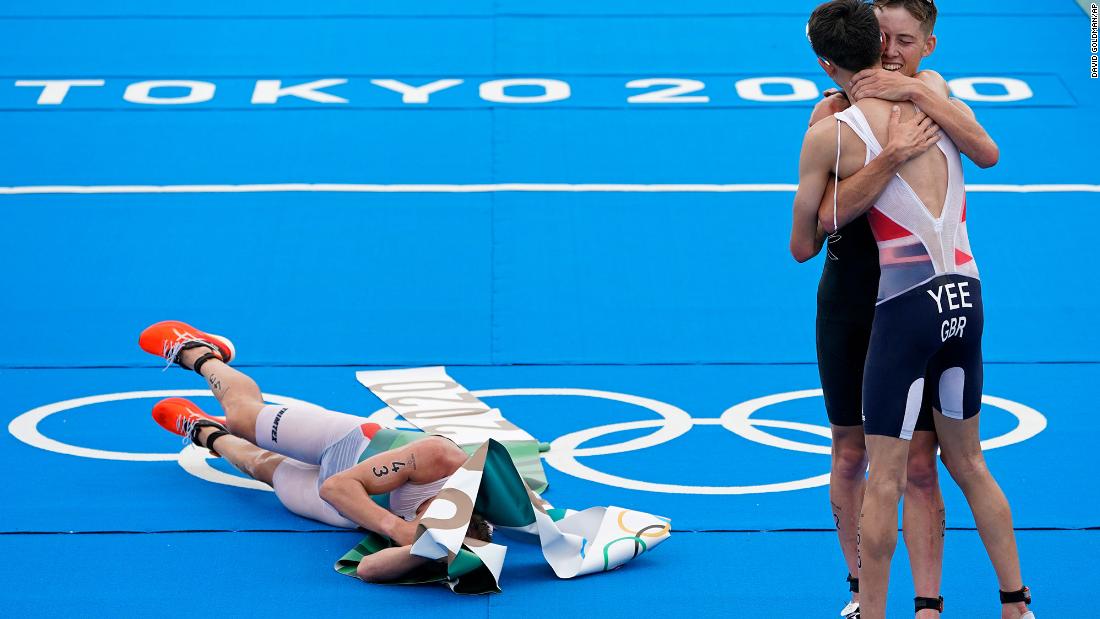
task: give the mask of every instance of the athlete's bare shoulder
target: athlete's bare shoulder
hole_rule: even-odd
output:
[[[831,162],[831,154],[835,152],[836,137],[838,128],[837,119],[831,115],[818,121],[807,129],[803,140],[802,151],[803,162],[814,161],[823,163],[827,161]]]
[[[832,133],[830,127],[834,127],[836,123],[836,119],[833,113],[820,119],[810,126],[807,132],[807,138],[812,134]]]

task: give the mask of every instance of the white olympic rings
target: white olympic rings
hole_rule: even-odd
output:
[[[188,445],[177,453],[137,453],[102,450],[71,445],[44,436],[37,427],[41,421],[53,414],[86,406],[108,402],[137,399],[179,397],[214,397],[208,389],[175,389],[112,393],[71,399],[37,407],[18,416],[9,423],[8,432],[18,440],[37,448],[57,453],[93,459],[148,462],[161,461],[177,461],[185,471],[204,480],[239,487],[271,491],[270,487],[260,482],[220,471],[210,466],[206,461],[212,457],[208,451]],[[263,394],[265,401],[277,404],[315,405],[299,399],[273,394]]]
[[[558,388],[511,388],[471,391],[473,395],[485,398],[505,396],[567,396],[605,399],[642,407],[659,415],[661,419],[622,422],[593,427],[561,436],[551,442],[551,450],[542,456],[547,463],[562,472],[586,480],[622,488],[653,492],[710,495],[750,494],[789,491],[827,485],[829,473],[792,481],[740,486],[712,486],[665,484],[636,480],[604,473],[579,462],[576,458],[622,453],[657,446],[678,438],[697,425],[718,425],[749,441],[785,450],[828,455],[830,446],[789,440],[766,432],[759,428],[777,428],[808,433],[828,439],[831,431],[825,426],[789,421],[751,418],[754,413],[765,407],[793,400],[822,396],[821,389],[793,391],[756,398],[730,407],[717,418],[695,418],[676,406],[656,400],[628,394],[590,389]],[[100,450],[67,444],[45,436],[36,428],[42,420],[55,413],[104,402],[149,398],[212,396],[206,389],[125,392],[71,399],[35,408],[16,417],[7,428],[15,438],[40,449],[87,458],[134,461],[177,461],[185,471],[207,481],[240,487],[271,491],[265,484],[214,469],[207,462],[208,452],[188,446],[178,453],[137,453]],[[1017,426],[1007,433],[981,442],[983,449],[992,449],[1022,442],[1042,432],[1047,422],[1041,413],[1020,403],[988,395],[981,397],[984,404],[1007,411],[1017,418]],[[655,432],[616,444],[582,448],[583,443],[605,435],[647,428],[658,428]],[[412,428],[411,424],[398,418],[393,409],[383,408],[370,415],[372,421],[395,428]],[[286,396],[264,394],[265,401],[280,404],[317,405]]]

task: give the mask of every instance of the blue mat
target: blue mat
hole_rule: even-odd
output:
[[[636,616],[640,604],[652,615],[679,616],[687,609],[697,616],[725,616],[738,609],[782,617],[832,616],[843,601],[845,571],[834,548],[835,537],[827,533],[725,534],[681,534],[656,552],[616,572],[557,582],[534,545],[511,541],[501,584],[506,593],[494,596],[458,597],[440,585],[415,587],[366,585],[329,570],[354,534],[207,533],[203,534],[0,536],[0,550],[10,559],[0,564],[0,575],[8,585],[0,598],[10,616],[68,617],[99,608],[118,616],[192,617],[206,598],[220,616],[299,616],[318,612],[357,613],[385,608],[408,609],[413,602],[420,613],[469,618],[528,616],[533,610],[551,617],[595,614],[615,618]],[[1100,535],[1095,532],[1021,533],[1018,538],[1022,557],[1034,564],[1056,558],[1062,574],[1024,570],[1029,583],[1044,596],[1034,604],[1037,612],[1052,617],[1073,618],[1089,616],[1078,585],[1063,574],[1089,574],[1093,570],[1091,557],[1100,549]],[[965,617],[989,616],[997,612],[996,583],[975,532],[948,532],[943,592],[950,614]],[[911,606],[912,588],[905,580],[907,557],[901,544],[895,564],[890,606],[900,614]],[[693,562],[704,553],[718,553],[727,558],[725,566],[712,565],[703,578]],[[837,560],[820,562],[800,560],[810,554]],[[643,597],[638,594],[641,585],[650,593]]]
[[[821,476],[829,469],[821,400],[811,396],[763,407],[735,434],[719,424],[724,411],[755,398],[817,388],[812,318],[820,262],[797,266],[786,249],[798,149],[810,108],[827,83],[803,37],[813,0],[763,6],[721,1],[429,0],[422,2],[159,2],[47,0],[0,5],[0,110],[7,146],[0,155],[0,215],[6,227],[0,306],[0,463],[8,472],[8,500],[0,504],[0,615],[191,616],[204,598],[188,583],[197,577],[234,593],[216,596],[219,614],[282,616],[415,608],[460,617],[585,614],[832,616],[847,593]],[[555,443],[548,460],[549,500],[560,507],[618,504],[672,517],[674,540],[619,572],[571,581],[557,581],[532,546],[512,545],[498,597],[458,598],[443,588],[368,587],[329,570],[355,537],[284,512],[271,493],[201,480],[177,463],[181,443],[149,422],[153,391],[195,390],[202,382],[178,369],[163,373],[134,346],[140,328],[165,317],[185,319],[235,338],[243,367],[268,391],[367,416],[381,405],[353,379],[355,369],[438,364],[533,435]],[[1090,404],[1100,368],[1100,280],[1089,273],[1098,176],[1083,137],[1100,111],[1100,82],[1088,78],[1087,18],[1072,0],[983,2],[940,2],[939,46],[924,65],[946,75],[1002,148],[999,166],[981,171],[966,161],[970,229],[986,300],[986,394],[1021,415],[1037,436],[986,452],[989,463],[1012,502],[1027,582],[1036,590],[1039,616],[1084,617],[1100,515],[1091,455],[1098,422]],[[943,577],[949,614],[965,618],[995,613],[995,584],[962,496],[942,471],[949,529]],[[705,103],[646,103],[630,98],[662,88],[628,83],[649,78],[684,80]],[[253,102],[260,80],[279,80],[284,87],[336,79],[318,90],[344,103],[285,95],[275,103]],[[231,185],[343,183],[341,192],[236,192]],[[912,594],[903,546],[895,560],[891,609],[908,609]],[[412,86],[457,79],[418,104],[371,80],[398,80]],[[982,423],[987,440],[1012,433],[1018,421],[1003,408],[987,404]],[[635,450],[614,447],[657,432],[662,413],[680,436]],[[702,192],[642,192],[649,184],[719,184]],[[87,79],[60,97],[26,82]],[[562,191],[578,184],[634,184],[625,191]],[[702,577],[696,563],[709,550],[727,562]],[[573,395],[516,395],[513,389],[573,388]],[[601,425],[652,421],[645,427],[599,435]],[[132,192],[78,196],[53,185]],[[109,451],[152,454],[146,461],[103,459]],[[144,185],[182,185],[200,193],[168,194]],[[141,101],[204,94],[196,104]],[[506,192],[508,183],[544,184],[540,191]],[[55,410],[30,426],[25,415],[46,405]],[[507,99],[542,95],[557,92],[542,104]],[[208,475],[235,475],[222,461]],[[708,494],[719,485],[742,494]]]

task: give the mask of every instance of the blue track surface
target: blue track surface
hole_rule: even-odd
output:
[[[0,6],[0,116],[6,143],[0,154],[0,214],[8,260],[0,273],[0,422],[72,398],[201,387],[195,375],[159,369],[134,346],[139,329],[154,320],[177,317],[234,337],[243,366],[267,391],[366,416],[382,406],[353,379],[356,368],[441,364],[469,389],[567,388],[600,391],[605,397],[496,395],[483,398],[541,440],[552,441],[598,425],[658,419],[656,411],[612,399],[624,393],[683,410],[696,424],[676,439],[636,451],[576,459],[600,473],[664,486],[745,486],[791,482],[828,473],[828,455],[765,445],[716,425],[724,410],[753,398],[819,387],[813,345],[814,296],[821,262],[798,266],[786,250],[800,139],[816,92],[828,86],[804,40],[803,25],[816,0],[764,5],[721,1],[442,0],[419,2],[165,2],[150,4],[56,0]],[[181,584],[190,575],[234,586],[218,609],[229,617],[417,607],[455,617],[516,617],[539,605],[545,614],[636,616],[640,588],[657,591],[643,603],[647,615],[833,617],[846,592],[824,486],[740,495],[630,489],[548,466],[551,502],[563,507],[618,504],[670,516],[673,540],[618,572],[570,581],[556,580],[531,546],[512,545],[498,597],[457,598],[441,587],[367,587],[328,569],[355,537],[288,514],[270,493],[210,483],[188,474],[174,461],[181,444],[148,421],[152,396],[78,406],[49,415],[36,426],[44,437],[89,449],[160,454],[159,461],[132,462],[55,453],[0,431],[0,465],[10,472],[0,510],[0,616],[191,615],[200,596]],[[1100,489],[1094,473],[1095,387],[1100,380],[1100,280],[1090,272],[1100,179],[1088,141],[1100,110],[1100,82],[1088,78],[1088,19],[1072,0],[983,2],[942,1],[937,52],[924,64],[951,79],[979,78],[969,102],[1002,149],[999,166],[981,171],[966,161],[970,236],[981,269],[986,310],[986,394],[1035,411],[1047,425],[1036,435],[986,455],[1013,505],[1024,569],[1042,617],[1091,617],[1082,593],[1097,576],[1091,560],[1100,549]],[[31,186],[239,185],[272,183],[421,184],[577,183],[779,185],[749,192],[303,192],[71,194]],[[988,616],[996,607],[993,577],[961,494],[943,473],[949,528],[943,582],[950,617]],[[567,85],[568,96],[547,103],[491,102],[493,81],[536,78]],[[627,99],[656,88],[626,85],[647,78],[697,80],[708,102],[648,104]],[[294,84],[343,79],[319,89],[344,103],[286,97],[273,104],[252,102],[261,79]],[[753,418],[823,425],[822,401],[814,396],[761,409]],[[210,88],[208,100],[185,104],[135,103],[135,83],[189,81],[148,91],[156,99]],[[15,82],[62,79],[103,80],[71,88],[60,103],[40,103],[43,88]],[[417,104],[372,79],[419,85],[461,79]],[[912,592],[903,546],[898,546],[891,609],[907,608]],[[997,438],[1018,427],[1015,416],[987,403],[982,437]],[[829,442],[812,432],[756,427],[820,452]],[[607,445],[646,435],[656,428],[608,434],[582,446]],[[705,577],[697,564],[710,551],[728,560]],[[543,87],[519,85],[502,91],[514,97],[538,96]],[[809,99],[766,102],[796,88],[811,88]],[[752,98],[754,78],[781,78]],[[1091,185],[1049,194],[1034,185]]]

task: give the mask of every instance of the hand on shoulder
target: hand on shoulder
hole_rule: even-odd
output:
[[[875,98],[898,102],[911,100],[915,89],[921,84],[920,80],[908,77],[897,72],[893,72],[878,68],[862,70],[853,76],[848,93],[854,102],[866,98]]]
[[[810,127],[822,120],[847,109],[851,104],[845,94],[835,89],[829,89],[824,94],[824,98],[819,101],[815,106],[811,115],[810,122]]]

